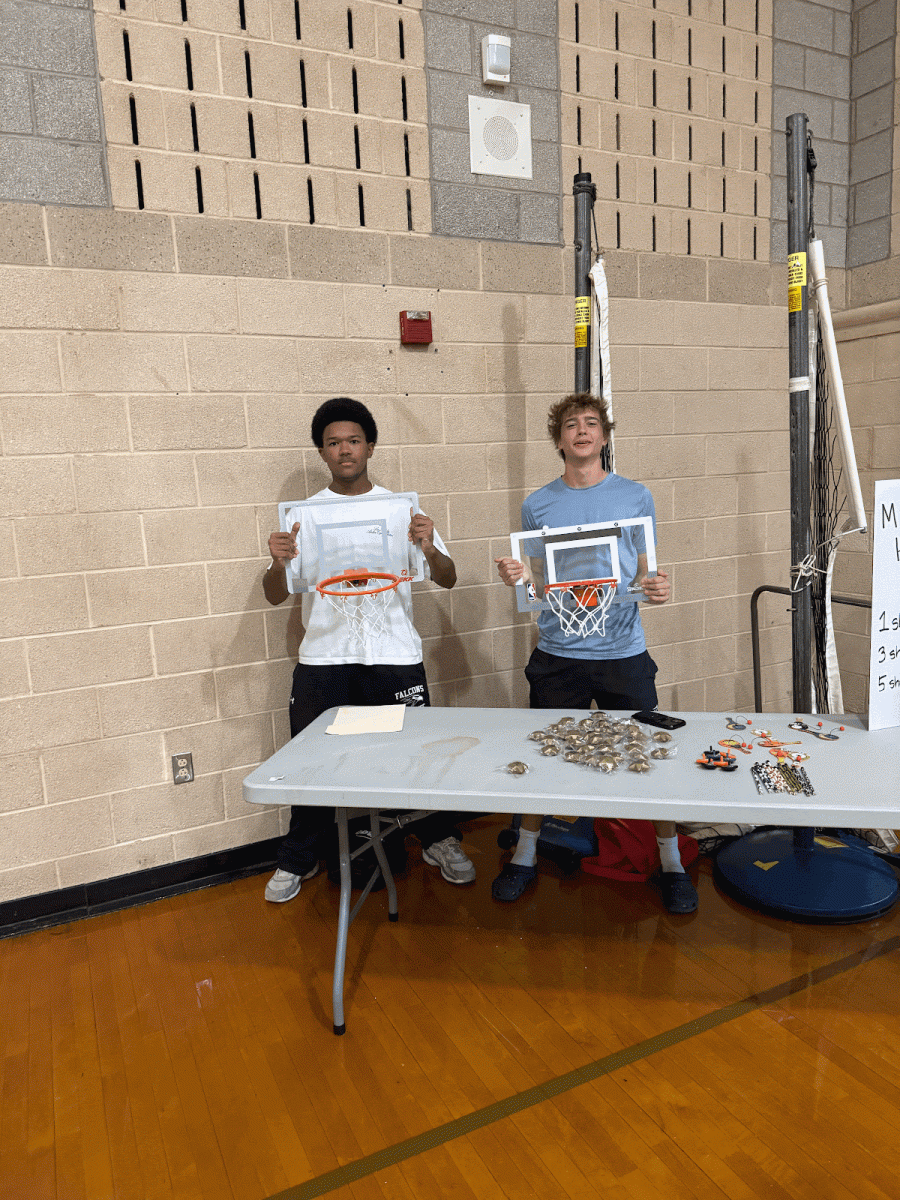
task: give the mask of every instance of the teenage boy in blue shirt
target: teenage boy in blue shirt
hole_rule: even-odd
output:
[[[651,710],[657,708],[656,665],[647,651],[638,603],[611,606],[603,636],[566,637],[555,614],[543,608],[538,615],[539,640],[525,671],[530,687],[530,707],[589,709],[593,700],[600,709]],[[564,474],[528,497],[522,507],[522,529],[559,528],[648,516],[655,522],[654,502],[647,487],[604,470],[601,456],[613,427],[604,401],[588,393],[577,393],[554,404],[548,413],[548,431],[565,464]],[[682,864],[674,822],[654,822],[661,861],[659,881],[665,906],[672,913],[690,913],[697,908],[697,893]],[[495,900],[516,901],[537,876],[536,847],[542,817],[524,814],[514,855],[491,886]],[[618,543],[621,581],[639,586],[650,604],[664,604],[670,597],[669,577],[664,571],[650,577],[642,527],[623,527]],[[495,559],[501,580],[510,587],[521,581],[532,582],[546,568],[542,558],[531,558],[531,571],[514,558]],[[596,574],[575,575],[569,578],[596,578]]]

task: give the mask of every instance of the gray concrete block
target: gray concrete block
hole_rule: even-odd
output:
[[[535,141],[560,141],[560,117],[558,92],[529,88],[518,88],[515,103],[528,104],[531,108],[531,122],[532,136]]]
[[[773,219],[787,220],[787,187],[786,178],[781,178],[773,178],[771,182],[771,190],[770,209]]]
[[[431,175],[434,180],[459,183],[470,185],[480,181],[482,177],[473,177],[470,167],[470,139],[468,131],[451,130],[434,128],[431,135]]]
[[[848,142],[850,138],[850,103],[848,98],[840,99],[836,98],[833,100],[832,115],[833,124],[832,133],[835,140],[841,142]]]
[[[289,226],[288,231],[288,248],[291,278],[317,281],[385,284],[389,279],[388,238],[381,233],[333,229],[311,226]]]
[[[558,195],[530,194],[520,196],[519,207],[519,236],[522,242],[558,245],[562,243],[562,219]]]
[[[890,170],[879,176],[853,185],[851,190],[852,225],[860,225],[890,216],[892,180]]]
[[[854,267],[884,259],[890,256],[890,218],[885,218],[863,225],[854,225],[848,231],[847,256],[847,267]]]
[[[511,241],[519,238],[519,211],[517,194],[498,190],[435,182],[432,186],[433,206],[433,225],[435,233],[453,236]]]
[[[560,150],[558,142],[540,142],[532,140],[532,179],[518,181],[520,189],[527,192],[550,192],[558,194],[560,186]]]
[[[803,91],[778,87],[773,89],[773,127],[777,130],[784,131],[787,116],[797,113],[806,113],[809,119],[811,133],[817,139],[829,139],[832,135],[833,110],[831,98],[813,95]]]
[[[774,86],[802,90],[804,86],[804,55],[793,43],[779,41],[773,44],[772,82]]]
[[[175,271],[175,258],[170,219],[162,215],[120,212],[98,209],[47,209],[47,220],[52,265],[64,267],[131,271],[170,272]]]
[[[32,137],[7,137],[0,161],[0,200],[25,200],[52,204],[105,206],[109,203],[102,151],[99,146],[84,146]]]
[[[849,187],[843,186],[816,186],[816,205],[818,210],[820,203],[820,191],[823,197],[822,210],[825,215],[825,223],[838,227],[845,227],[848,219],[849,195]],[[827,208],[824,202],[827,197]]]
[[[93,79],[87,79],[37,74],[32,77],[32,85],[36,133],[46,136],[84,142],[96,142],[100,141],[101,131],[97,85]]]
[[[473,21],[486,22],[506,28],[512,26],[515,20],[515,0],[426,0],[425,5],[426,12],[440,13]]]
[[[427,67],[469,76],[475,68],[471,25],[468,21],[429,12],[424,19],[425,59]]]
[[[804,0],[776,0],[773,16],[773,36],[777,39],[791,42],[801,46],[812,47],[827,51],[833,50],[833,17],[829,10],[817,4],[808,3]]]
[[[544,35],[556,39],[558,35],[558,4],[552,0],[517,0],[516,5],[515,20],[516,28],[526,31]]]
[[[833,42],[832,49],[835,54],[851,57],[852,31],[851,8],[848,0],[847,11],[834,14]]]
[[[288,273],[287,249],[284,226],[257,221],[228,221],[186,217],[175,219],[175,234],[180,270],[185,273],[250,277],[285,278]]]
[[[807,50],[804,54],[804,90],[840,99],[849,95],[850,63],[849,58],[814,50]]]
[[[41,208],[33,204],[0,204],[0,263],[34,266],[47,266],[47,254]]]
[[[0,132],[28,134],[33,132],[29,81],[29,77],[25,72],[2,68],[0,72]]]
[[[870,92],[856,100],[853,106],[853,131],[855,139],[861,139],[891,128],[893,119],[894,83],[888,83],[882,87]]]
[[[857,14],[857,43],[855,48],[857,53],[862,53],[884,41],[893,41],[896,36],[897,8],[891,0],[875,0],[870,4],[859,7]]]
[[[787,263],[787,226],[786,221],[779,221],[771,220],[770,225],[770,263]]]
[[[857,140],[853,146],[850,164],[850,180],[852,184],[875,178],[890,169],[892,158],[892,130],[886,130],[864,139]]]
[[[818,231],[823,244],[824,253],[826,265],[843,268],[850,265],[847,258],[847,232],[846,228],[826,227]]]
[[[96,56],[91,12],[24,0],[0,0],[0,30],[3,36],[3,55],[8,65],[93,77],[96,71]]]
[[[436,126],[448,128],[468,130],[468,95],[483,96],[496,96],[495,91],[475,82],[474,78],[468,78],[446,72],[428,70],[428,93],[429,123],[433,129]]]
[[[816,178],[818,183],[844,186],[848,183],[850,154],[848,144],[814,137],[814,143],[818,165],[816,173]]]
[[[881,87],[893,79],[895,48],[893,41],[886,41],[856,56],[854,60],[851,81],[851,99],[855,99]]]

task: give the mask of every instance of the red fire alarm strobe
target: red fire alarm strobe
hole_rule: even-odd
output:
[[[431,311],[404,310],[400,312],[400,324],[401,344],[430,344],[432,340],[432,328]]]

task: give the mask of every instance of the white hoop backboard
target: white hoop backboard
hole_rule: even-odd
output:
[[[412,493],[379,493],[350,498],[320,499],[280,503],[278,507],[280,530],[288,532],[299,522],[297,537],[298,556],[289,563],[286,576],[289,593],[313,592],[318,582],[352,569],[391,572],[409,583],[425,579],[424,558],[419,544],[408,541],[410,509],[419,510],[418,494]]]
[[[524,563],[526,557],[545,557],[547,567],[545,583],[575,582],[580,579],[615,579],[617,586],[614,604],[642,602],[645,598],[641,590],[628,591],[631,580],[622,580],[618,544],[625,531],[638,527],[643,536],[644,548],[641,552],[647,555],[648,575],[655,575],[657,570],[656,552],[652,517],[646,516],[592,524],[515,532],[510,535],[512,557]],[[522,612],[533,612],[548,608],[547,600],[528,589],[524,582],[515,586],[518,610]]]

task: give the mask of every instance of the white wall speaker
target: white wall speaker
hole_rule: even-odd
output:
[[[472,173],[525,179],[532,179],[532,158],[530,106],[469,95],[470,167]]]

